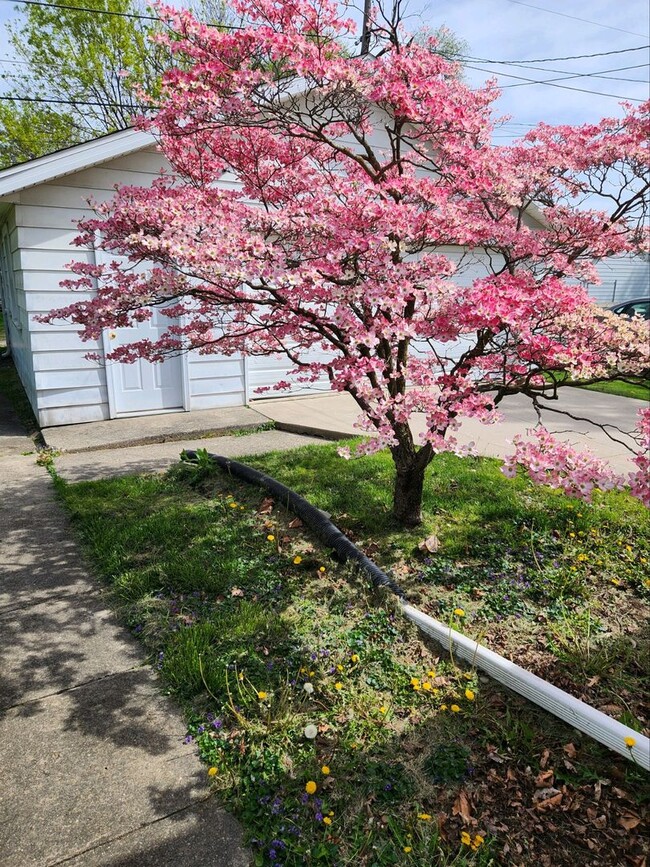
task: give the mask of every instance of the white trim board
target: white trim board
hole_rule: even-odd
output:
[[[7,169],[0,173],[0,196],[9,195],[20,191],[82,170],[156,144],[155,138],[149,133],[131,129],[115,133],[56,152]]]

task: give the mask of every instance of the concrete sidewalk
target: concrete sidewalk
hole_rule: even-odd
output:
[[[48,447],[58,451],[73,453],[193,439],[200,437],[212,437],[226,435],[234,431],[252,430],[268,422],[267,418],[249,407],[238,406],[211,410],[157,414],[46,428],[42,430],[42,435]]]
[[[54,497],[51,479],[32,457],[17,455],[0,458],[0,743],[1,790],[0,795],[0,864],[4,867],[53,867],[64,862],[72,867],[208,867],[242,867],[251,863],[237,822],[219,806],[208,790],[205,771],[191,747],[183,743],[185,729],[181,714],[163,694],[154,674],[143,662],[141,648],[112,617],[99,584],[86,570],[80,550],[72,539],[68,522]]]
[[[576,388],[565,388],[560,391],[559,401],[549,402],[549,406],[582,418],[589,418],[604,426],[619,442],[614,441],[602,430],[585,421],[575,420],[548,410],[544,413],[543,421],[549,431],[557,433],[559,438],[571,442],[579,448],[590,449],[598,456],[609,461],[618,472],[629,472],[635,468],[631,460],[634,442],[628,433],[634,430],[639,409],[647,406],[647,402]],[[278,429],[333,439],[339,439],[363,434],[354,424],[361,413],[351,396],[343,393],[332,393],[313,397],[301,397],[254,401],[255,410],[276,423]],[[494,457],[503,457],[513,450],[509,443],[517,433],[523,434],[538,422],[529,399],[519,395],[504,399],[500,407],[505,419],[502,423],[487,426],[466,418],[456,436],[461,444],[475,443],[478,454]],[[413,419],[412,428],[416,436],[425,429],[424,416],[417,413]]]
[[[172,700],[162,695],[157,677],[143,659],[141,647],[112,616],[101,584],[88,570],[46,470],[35,463],[34,444],[8,409],[0,424],[0,765],[3,774],[0,792],[0,866],[5,867],[53,867],[63,863],[79,867],[239,867],[250,864],[250,853],[244,849],[240,827],[209,792],[205,770],[192,747],[184,744],[185,724]],[[141,472],[158,472],[177,462],[181,449],[206,447],[232,456],[289,448],[322,441],[276,430],[252,434],[63,454],[56,459],[58,473],[72,481]],[[238,420],[257,425],[266,420],[248,409]],[[129,421],[135,431],[140,419]],[[166,417],[168,427],[178,417]]]

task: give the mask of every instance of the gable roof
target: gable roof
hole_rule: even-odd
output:
[[[0,171],[0,197],[26,189],[122,156],[155,144],[155,138],[149,133],[132,129],[128,129],[106,135],[99,138],[58,151]]]

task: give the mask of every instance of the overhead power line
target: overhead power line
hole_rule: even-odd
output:
[[[467,65],[467,68],[493,75],[497,75],[509,78],[517,79],[531,84],[544,85],[557,88],[617,99],[621,100],[641,103],[645,100],[627,96],[608,93],[554,83],[550,81],[537,80],[515,75],[510,73],[496,72],[479,67]]]
[[[81,12],[151,21],[164,23],[164,19],[154,16],[145,15],[140,13],[133,13],[72,5],[50,2],[45,2],[45,0],[3,0],[3,2],[16,2],[25,5]],[[219,22],[214,22],[210,25],[229,30],[238,30],[245,29],[245,25],[233,25],[223,24]]]
[[[589,59],[596,57],[608,56],[650,49],[650,44],[638,46],[638,47],[586,54],[548,58],[541,58],[517,60],[490,59],[459,55],[459,59],[463,61],[469,61],[493,64],[512,65],[519,65],[552,62],[557,62],[567,60]]]
[[[638,47],[586,54],[547,58],[540,58],[513,60],[483,58],[461,55],[457,56],[460,61],[469,61],[493,64],[516,65],[535,63],[541,63],[592,58],[638,51],[650,48],[650,44],[638,46]],[[102,9],[78,6],[41,0],[1,0],[1,2],[9,2],[35,6],[96,14],[131,18],[152,21],[158,21],[164,23],[163,19],[153,16],[149,16],[138,13],[121,12]],[[227,30],[240,30],[247,29],[247,25],[224,24],[217,22],[212,25]]]
[[[508,0],[508,2],[518,5],[538,10],[546,13],[589,24],[599,27],[645,38],[645,34],[641,34],[595,21],[571,15],[565,13],[528,3],[521,0]]]
[[[142,106],[126,105],[118,103],[113,103],[96,101],[61,99],[40,97],[16,96],[0,95],[0,100],[5,101],[13,101],[43,104],[57,104],[77,106],[87,106],[117,108],[127,111],[133,111],[139,108],[145,108]]]
[[[540,82],[535,81],[521,82],[503,86],[504,89],[525,86],[535,83],[550,83],[560,81],[565,81],[578,78],[595,78],[607,81],[620,81],[638,83],[645,83],[643,79],[638,79],[618,77],[606,75],[601,73],[622,71],[629,69],[647,68],[650,64],[640,64],[642,65],[631,66],[615,69],[607,70],[603,70],[599,73],[563,73],[562,77],[540,80]],[[543,71],[552,72],[553,70],[547,68],[535,67],[526,67]]]

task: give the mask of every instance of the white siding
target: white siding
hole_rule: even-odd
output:
[[[243,405],[246,401],[246,373],[243,358],[239,355],[227,357],[223,356],[198,355],[192,352],[188,357],[189,403],[188,410],[210,409],[228,406]]]
[[[106,200],[113,195],[116,184],[150,185],[165,161],[159,153],[152,149],[139,151],[82,171],[21,191],[12,228],[12,257],[21,304],[24,337],[12,335],[16,362],[41,425],[45,426],[103,420],[110,418],[106,371],[100,363],[85,358],[86,353],[103,351],[100,343],[80,341],[77,327],[65,322],[48,325],[35,321],[37,315],[91,296],[88,292],[73,293],[61,288],[60,283],[71,275],[66,266],[74,260],[94,263],[94,251],[73,247],[79,219],[92,214],[87,199]],[[192,355],[187,359],[189,409],[203,409],[244,404],[245,400],[245,373],[242,359]]]
[[[601,281],[601,285],[592,285],[588,287],[591,295],[602,304],[608,305],[641,297],[647,297],[650,292],[650,256],[618,256],[599,262],[597,268]]]
[[[22,277],[19,267],[19,245],[15,209],[12,205],[6,213],[4,221],[0,221],[0,294],[3,306],[4,320],[8,341],[16,369],[34,413],[37,414],[37,395],[32,365],[28,314],[22,284]]]

